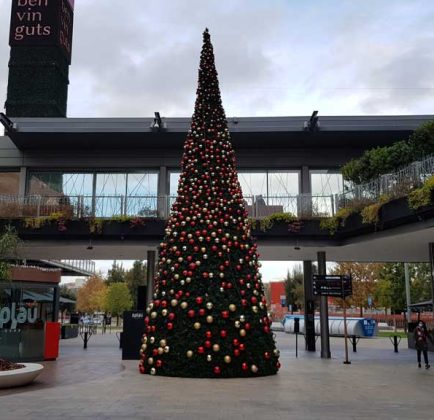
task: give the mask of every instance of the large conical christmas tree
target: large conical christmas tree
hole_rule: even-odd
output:
[[[259,267],[257,248],[251,237],[250,227],[237,174],[235,157],[221,100],[210,35],[207,29],[203,35],[203,45],[200,62],[197,96],[191,126],[185,144],[177,198],[174,204],[159,251],[158,271],[153,299],[145,319],[146,329],[141,350],[140,372],[160,375],[190,377],[243,377],[275,374],[279,367],[278,354],[270,328],[271,322],[267,315],[266,305]]]

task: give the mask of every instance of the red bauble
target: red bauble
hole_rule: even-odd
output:
[[[158,354],[158,349],[154,348],[152,352],[153,356],[157,356]]]
[[[168,318],[170,321],[173,321],[175,317],[175,314],[173,313],[169,313]]]
[[[216,375],[220,375],[221,373],[221,368],[219,366],[215,366],[213,370],[214,374]]]
[[[245,344],[244,343],[240,343],[239,348],[239,350],[244,351],[245,349]]]
[[[237,347],[238,345],[239,347],[239,343],[240,344],[238,339],[236,338],[234,339],[233,340],[233,346]]]
[[[207,340],[205,342],[205,347],[207,348],[211,348],[212,344],[211,341]]]
[[[251,299],[252,304],[254,304],[254,306],[257,302],[257,298],[254,296],[252,296]]]
[[[205,334],[206,338],[211,338],[212,336],[212,332],[208,330]]]
[[[156,363],[156,367],[159,368],[161,367],[163,363],[162,360],[157,360]]]
[[[204,316],[205,314],[205,309],[204,308],[200,308],[199,310],[199,314],[200,316]]]
[[[263,330],[265,333],[269,333],[270,331],[269,327],[268,326],[264,326],[263,329]]]
[[[227,335],[227,331],[225,330],[221,330],[220,332],[220,336],[223,338],[225,338]]]
[[[244,329],[249,330],[251,329],[251,324],[249,323],[245,323],[244,328]]]
[[[172,330],[173,328],[173,323],[169,322],[167,324],[167,328],[168,330]]]
[[[243,362],[245,363],[242,363],[242,367],[241,365],[243,371],[247,371],[248,370],[248,366],[247,363]]]
[[[239,357],[240,353],[239,349],[235,348],[233,352],[235,357]]]
[[[268,360],[272,357],[271,356],[269,352],[265,352],[264,354],[264,358],[267,360]]]
[[[195,315],[195,311],[191,309],[191,310],[188,311],[187,314],[189,318],[193,318]]]
[[[222,311],[221,313],[222,317],[226,319],[229,318],[229,311]]]
[[[199,297],[196,298],[196,302],[199,306],[200,305],[203,303],[203,298],[199,296]]]

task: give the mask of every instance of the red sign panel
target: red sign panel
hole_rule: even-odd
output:
[[[70,0],[13,0],[12,7],[9,44],[11,47],[22,46],[43,46],[56,45],[60,47],[65,54],[69,62],[71,61],[73,26],[73,6],[74,2]]]

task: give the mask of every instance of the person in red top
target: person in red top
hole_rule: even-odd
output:
[[[415,346],[417,353],[418,367],[421,368],[421,353],[423,353],[425,364],[425,369],[429,369],[430,367],[428,359],[428,338],[431,342],[433,341],[428,332],[426,325],[424,321],[419,321],[414,331]]]

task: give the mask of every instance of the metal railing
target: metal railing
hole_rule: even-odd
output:
[[[2,195],[0,199],[0,218],[43,217],[57,219],[76,219],[96,217],[102,218],[125,217],[151,217],[167,218],[176,197],[172,196],[125,196],[121,195],[105,196],[42,196],[38,195],[28,196],[9,196]],[[302,194],[295,196],[244,196],[244,203],[250,217],[257,218],[263,218],[275,213],[291,213],[299,217],[313,216],[320,217],[334,215],[336,207],[336,197],[332,195],[324,196],[313,196],[309,194]]]
[[[405,167],[395,172],[383,175],[369,182],[362,184],[355,184],[350,186],[344,193],[339,195],[336,200],[336,204],[339,208],[348,206],[349,202],[356,200],[358,201],[375,202],[382,196],[386,195],[395,198],[406,196],[413,189],[421,186],[425,180],[434,174],[434,156],[430,156],[420,161],[416,161]]]

